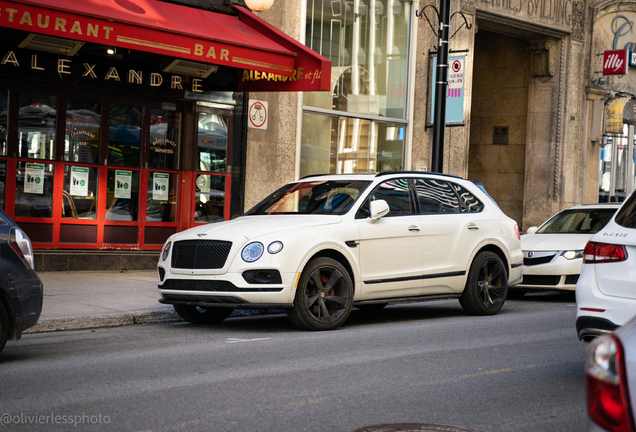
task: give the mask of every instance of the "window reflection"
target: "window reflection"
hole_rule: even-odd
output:
[[[0,155],[7,155],[7,131],[8,127],[7,123],[8,115],[8,94],[6,90],[0,90]]]
[[[107,192],[106,215],[106,220],[131,221],[138,221],[139,185],[139,171],[108,169]]]
[[[148,189],[147,198],[146,221],[151,222],[176,222],[177,196],[178,180],[179,176],[177,174],[153,172],[148,172]]]
[[[52,160],[55,155],[55,135],[56,117],[57,113],[56,108],[56,97],[29,93],[20,93],[19,122],[19,157],[24,158],[43,159]]]
[[[142,112],[142,108],[133,106],[113,104],[110,109],[109,128],[109,141],[108,164],[113,165],[136,167],[140,167]]]
[[[17,167],[16,189],[15,202],[15,216],[20,217],[52,218],[52,210],[54,183],[54,164],[34,163],[19,161]]]
[[[7,164],[6,160],[0,159],[0,209],[5,210],[5,203],[6,183],[6,176]]]
[[[390,0],[362,0],[354,2],[341,0],[307,0],[307,23],[306,42],[309,47],[324,56],[332,62],[332,92],[305,93],[304,104],[327,109],[376,115],[406,119],[406,88],[408,69],[407,61],[410,8],[410,3]]]
[[[222,172],[226,172],[227,162],[228,117],[205,113],[200,113],[198,119],[198,158],[197,169],[201,171]]]
[[[403,170],[404,134],[404,125],[374,122],[369,120],[341,117],[335,117],[304,113],[303,118],[301,144],[301,177],[312,174],[341,173],[376,172]]]
[[[181,114],[177,112],[156,109],[152,109],[150,119],[149,165],[151,168],[170,169],[178,169],[179,152],[180,144]]]
[[[99,155],[101,115],[101,102],[89,101],[74,99],[68,99],[66,111],[66,125],[65,148],[64,160],[67,161],[85,163],[98,163]]]
[[[224,220],[225,206],[225,177],[216,175],[198,175],[196,182],[195,223],[207,223],[220,221]]]
[[[96,209],[98,189],[98,178],[99,168],[72,166],[66,165],[64,168],[64,184],[62,214],[62,218],[83,219],[96,219]]]

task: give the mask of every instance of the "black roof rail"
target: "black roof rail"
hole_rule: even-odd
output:
[[[387,172],[383,172],[376,174],[376,177],[378,177],[395,174],[423,174],[436,175],[454,178],[463,179],[462,177],[456,175],[440,173],[423,171],[385,171]]]

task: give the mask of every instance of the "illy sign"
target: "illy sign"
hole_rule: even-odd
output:
[[[609,50],[604,52],[603,63],[603,75],[622,75],[627,73],[628,63],[628,50]]]

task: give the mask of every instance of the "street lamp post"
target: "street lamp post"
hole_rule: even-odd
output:
[[[468,29],[472,28],[462,12],[457,12],[451,15],[451,0],[440,0],[440,12],[432,5],[425,6],[420,12],[416,12],[416,16],[426,18],[434,34],[438,37],[437,50],[437,62],[435,92],[435,103],[433,115],[433,141],[431,163],[431,172],[443,173],[444,144],[445,138],[446,110],[446,101],[448,85],[448,69],[449,41],[465,24]],[[464,22],[453,35],[449,37],[450,23],[453,16],[458,13],[464,18]],[[437,32],[426,15],[424,10],[429,7],[433,8],[437,15],[439,26]]]

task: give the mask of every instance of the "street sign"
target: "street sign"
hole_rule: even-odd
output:
[[[623,75],[627,73],[628,65],[628,50],[605,50],[603,58],[603,75]]]
[[[264,101],[253,100],[249,100],[248,121],[248,127],[258,129],[265,130],[267,129],[268,111],[268,103]]]

